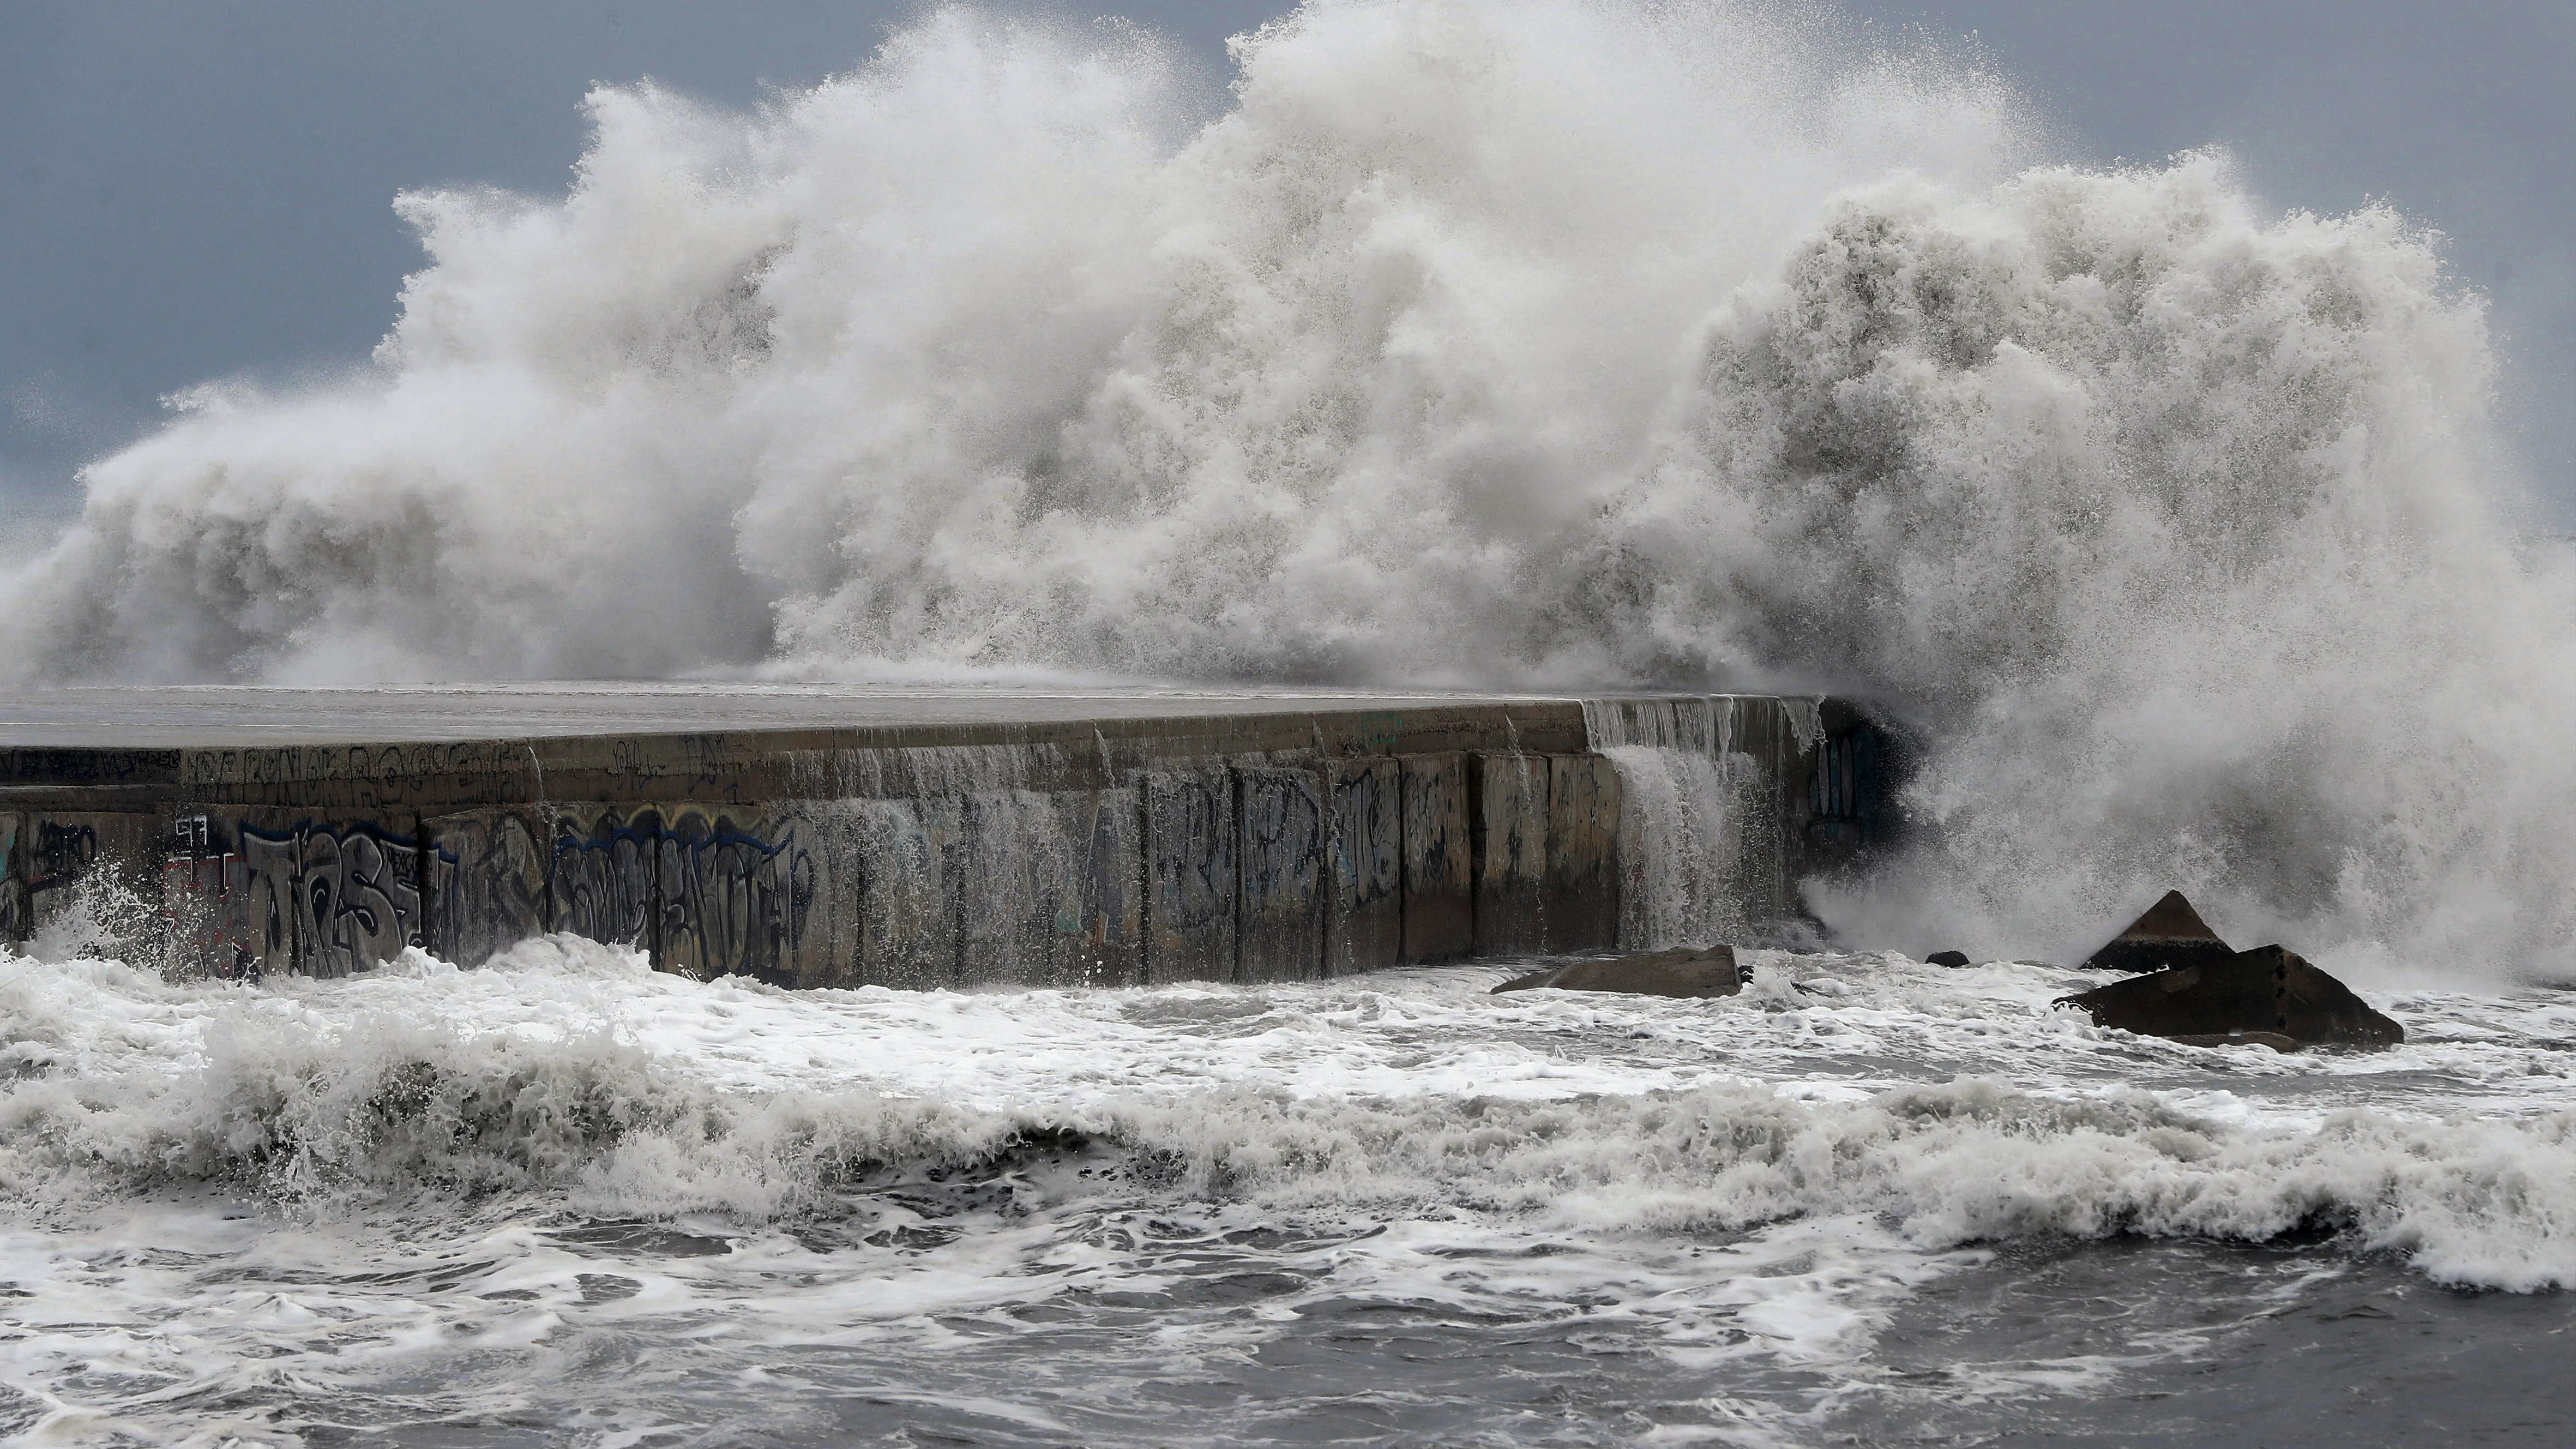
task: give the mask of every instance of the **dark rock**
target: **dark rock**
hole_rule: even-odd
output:
[[[2128,979],[2061,999],[2059,1004],[2082,1007],[2099,1026],[2199,1043],[2258,1033],[2281,1036],[2298,1045],[2393,1046],[2405,1040],[2402,1026],[2371,1008],[2336,979],[2285,948],[2275,945],[2233,955],[2221,962],[2182,966]]]
[[[1731,947],[1722,945],[1701,949],[1686,949],[1633,955],[1610,959],[1580,960],[1519,977],[1493,988],[1495,993],[1542,988],[1615,992],[1681,998],[1705,999],[1734,995],[1744,983]]]
[[[1952,968],[1963,968],[1972,964],[1970,959],[1966,954],[1956,951],[1937,951],[1924,958],[1927,964]]]
[[[2143,973],[2176,967],[2223,962],[2237,953],[2203,921],[2180,891],[2170,891],[2140,917],[2081,963],[2082,968]]]

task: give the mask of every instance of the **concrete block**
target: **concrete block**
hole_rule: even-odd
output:
[[[1147,981],[1232,980],[1236,970],[1237,840],[1234,786],[1224,765],[1150,772],[1140,776],[1147,888],[1145,974]]]
[[[159,867],[163,970],[178,977],[212,976],[230,980],[254,979],[269,971],[284,973],[297,970],[298,917],[301,905],[293,854],[254,840],[246,852],[244,823],[237,815],[189,814],[176,820]]]
[[[1738,994],[1746,982],[1731,946],[1720,944],[1703,948],[1685,948],[1606,959],[1584,959],[1550,967],[1504,982],[1492,989],[1494,994],[1536,989],[1553,989],[1610,992],[1688,999],[1712,999]]]
[[[423,943],[425,917],[418,838],[370,821],[298,822],[273,835],[246,826],[241,833],[244,858],[256,862],[266,853],[273,871],[289,859],[293,861],[298,972],[327,978],[367,970]]]
[[[1620,780],[1610,759],[1599,754],[1549,756],[1549,790],[1545,838],[1544,949],[1555,955],[1617,947],[1620,916],[1618,844],[1622,805]]]
[[[1404,869],[1401,764],[1384,756],[1338,760],[1328,766],[1331,795],[1328,828],[1324,969],[1329,976],[1391,967],[1403,961]]]
[[[426,859],[431,876],[449,882],[448,890],[431,890],[428,950],[460,967],[476,967],[520,941],[548,930],[548,838],[542,819],[528,810],[484,809],[434,817],[424,822]]]
[[[2256,1037],[2281,1050],[2279,1038],[2296,1045],[2333,1045],[2384,1048],[2404,1043],[2403,1026],[2368,1005],[2339,980],[2279,945],[2234,954],[2221,961],[2172,967],[2059,999],[2056,1003],[2086,1009],[2098,1026],[2169,1038],[2196,1045],[2221,1045]]]
[[[1470,756],[1471,814],[1470,829],[1474,855],[1474,951],[1480,955],[1524,954],[1545,951],[1545,852],[1549,782],[1547,757],[1520,753],[1478,753]]]
[[[28,936],[61,924],[132,963],[148,964],[166,955],[171,933],[163,912],[162,862],[172,849],[172,824],[167,814],[27,811],[15,848],[15,873],[23,891],[23,927]]]
[[[170,843],[171,825],[167,816],[125,813],[72,813],[27,811],[19,853],[25,876],[30,932],[44,928],[72,908],[85,883],[96,882],[151,909],[158,909],[159,864]],[[122,900],[109,907],[123,908]]]
[[[280,971],[331,978],[373,969],[411,947],[428,947],[432,901],[449,885],[437,868],[427,870],[416,824],[405,816],[385,815],[312,817],[291,810],[252,809],[182,813],[163,833],[158,890],[165,966],[181,972],[231,978]]]
[[[1133,984],[1143,980],[1145,899],[1140,795],[1136,789],[1103,789],[1063,796],[1072,838],[1080,844],[1082,892],[1076,957],[1077,979],[1083,984],[1107,986]]]
[[[834,865],[818,824],[794,809],[680,804],[663,808],[654,845],[656,862],[654,951],[657,967],[706,980],[733,974],[783,986],[838,984],[849,976],[833,926]]]
[[[549,917],[553,931],[580,935],[599,942],[655,950],[659,812],[652,809],[593,806],[558,806],[554,822],[549,879]]]
[[[1268,766],[1245,766],[1234,769],[1239,827],[1238,981],[1308,980],[1323,974],[1326,877],[1326,820],[1323,776],[1314,770]]]
[[[23,815],[12,812],[0,812],[0,944],[13,945],[25,941],[31,931],[26,874],[19,846],[25,834],[26,821]]]
[[[1058,985],[1075,977],[1082,886],[1074,846],[1055,798],[1031,790],[971,794],[965,801],[967,867],[961,878],[964,971],[968,982]]]
[[[967,870],[964,877],[965,970],[970,981],[1065,986],[1130,983],[1139,976],[1143,907],[1140,874],[1138,796],[1135,790],[982,792],[967,798]]]
[[[1403,874],[1402,959],[1407,962],[1427,962],[1465,956],[1475,948],[1473,904],[1473,864],[1466,755],[1456,752],[1400,755]]]
[[[934,796],[917,799],[851,801],[837,808],[847,812],[860,891],[854,934],[861,981],[912,990],[961,984],[962,894],[955,885],[966,869],[965,805],[956,797]]]

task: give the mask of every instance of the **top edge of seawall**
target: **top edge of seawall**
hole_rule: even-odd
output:
[[[632,687],[327,690],[217,688],[47,691],[0,702],[0,809],[151,810],[188,802],[385,811],[564,801],[766,801],[937,793],[980,788],[1087,789],[1128,781],[1135,772],[1210,760],[1248,761],[1475,752],[1574,754],[1633,739],[1637,722],[1738,721],[1753,731],[1685,729],[1664,744],[1806,750],[1820,732],[1812,696],[1610,693],[1582,695],[1285,690]],[[1616,739],[1596,741],[1596,722]]]
[[[413,744],[505,744],[613,738],[837,736],[863,748],[1080,740],[1096,731],[1179,730],[1218,720],[1369,715],[1579,716],[1586,702],[1712,699],[1723,695],[1638,691],[1572,693],[1236,688],[738,685],[570,683],[566,684],[308,688],[255,686],[87,687],[21,691],[0,702],[0,748],[55,750],[202,750]]]

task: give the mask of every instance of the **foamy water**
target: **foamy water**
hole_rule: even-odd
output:
[[[1759,954],[1742,998],[1694,1003],[1585,994],[1487,995],[1501,968],[1420,969],[1300,986],[975,993],[789,992],[652,974],[633,954],[555,937],[467,973],[424,958],[350,981],[183,987],[111,962],[0,961],[0,1010],[13,1073],[0,1100],[0,1185],[31,1206],[0,1237],[14,1335],[0,1342],[7,1421],[39,1442],[313,1443],[334,1424],[400,1443],[822,1443],[947,1433],[966,1443],[1807,1441],[1897,1426],[2067,1423],[2124,1442],[2168,1442],[2093,1405],[2200,1372],[2298,1312],[2458,1307],[2441,1285],[2533,1291],[2576,1281],[2576,996],[2382,995],[2411,1041],[2372,1056],[2196,1049],[2106,1032],[2047,1005],[2069,973],[2009,962],[1950,972],[1894,957]],[[2126,1331],[2055,1295],[2085,1276],[2130,1304]],[[2457,1330],[2525,1340],[2557,1329],[2504,1307]],[[2018,1296],[2053,1341],[1998,1330],[1991,1300]]]

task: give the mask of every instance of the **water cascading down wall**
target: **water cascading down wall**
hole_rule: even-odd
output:
[[[0,940],[23,942],[70,920],[114,936],[121,954],[185,974],[364,972],[414,946],[469,967],[528,937],[559,931],[645,950],[659,969],[811,987],[1297,980],[1417,962],[1761,939],[1795,927],[1800,879],[1847,866],[1886,836],[1886,744],[1859,713],[1837,701],[1739,695],[1604,699],[1258,700],[1057,703],[1050,718],[906,717],[860,724],[765,720],[721,732],[528,732],[521,736],[228,744],[210,727],[176,744],[64,744],[61,727],[0,740]]]

